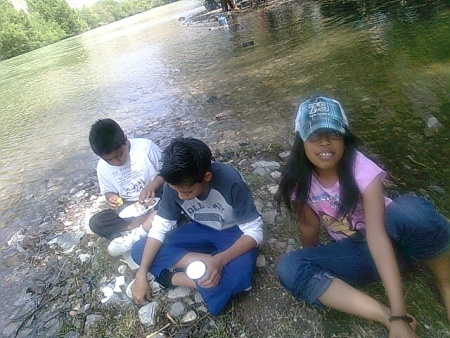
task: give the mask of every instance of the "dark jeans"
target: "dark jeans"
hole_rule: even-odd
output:
[[[242,235],[242,231],[236,226],[221,231],[204,226],[196,222],[192,222],[174,229],[168,233],[149,270],[156,276],[160,276],[163,270],[170,268],[189,252],[195,252],[209,254],[214,254],[222,252],[226,250],[234,244]],[[232,260],[223,267],[221,278],[217,286],[210,288],[203,288],[197,285],[197,287],[204,300],[209,311],[213,315],[217,315],[228,302],[233,295],[243,291],[252,285],[252,279],[258,253],[257,247]],[[132,258],[138,264],[140,264],[147,238],[144,238],[134,244],[131,251]]]
[[[361,234],[353,238],[348,238],[325,245],[312,248],[298,250],[285,255],[280,261],[278,267],[278,273],[281,284],[297,298],[305,301],[309,304],[320,305],[318,298],[327,290],[334,276],[354,286],[367,284],[374,281],[379,280],[378,272],[369,250],[364,236]],[[388,234],[395,248],[399,265],[401,269],[407,268],[413,260],[426,260],[439,256],[448,250],[450,245],[450,226],[448,221],[438,213],[430,202],[423,198],[415,196],[403,196],[396,199],[386,208],[385,217],[385,223]]]

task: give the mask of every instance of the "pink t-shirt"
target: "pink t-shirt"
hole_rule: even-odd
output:
[[[354,167],[354,173],[357,185],[360,191],[360,195],[357,207],[353,213],[346,217],[337,217],[339,206],[339,180],[332,188],[326,188],[322,186],[315,176],[312,177],[310,192],[308,198],[307,203],[315,212],[319,216],[321,224],[325,227],[328,233],[332,239],[337,240],[354,235],[358,231],[365,231],[365,222],[362,198],[362,194],[370,183],[378,176],[384,181],[387,173],[372,161],[359,152],[357,152]],[[393,201],[385,196],[385,207]]]

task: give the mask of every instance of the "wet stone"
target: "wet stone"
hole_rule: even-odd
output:
[[[265,267],[267,263],[266,264],[266,259],[264,255],[260,254],[257,259],[256,264],[256,265],[258,268]]]
[[[158,303],[154,302],[152,302],[140,308],[140,309],[138,313],[139,314],[139,318],[141,323],[146,326],[150,326],[155,325],[156,315],[159,308],[159,307]]]
[[[199,291],[196,291],[195,296],[194,294],[194,299],[195,303],[203,303],[204,301]]]
[[[4,336],[5,337],[13,337],[20,325],[19,323],[11,322],[3,329],[2,333]]]
[[[273,224],[274,224],[276,217],[277,213],[275,212],[264,212],[263,214],[262,212],[262,217],[265,222],[270,225]]]
[[[189,296],[192,290],[186,287],[176,287],[175,289],[171,289],[167,294],[167,296],[168,298],[173,300],[183,298]]]
[[[28,338],[33,336],[33,332],[34,330],[30,327],[25,327],[27,328],[22,328],[16,335],[15,337],[18,338]]]
[[[85,323],[85,327],[88,328],[93,325],[102,318],[102,316],[97,314],[91,314],[86,317]]]
[[[80,334],[74,331],[70,331],[66,333],[63,338],[79,338],[80,336]]]
[[[184,324],[192,322],[196,320],[198,316],[197,315],[195,312],[196,311],[191,310],[182,317],[181,322],[182,323]]]
[[[169,314],[173,317],[179,317],[186,313],[187,310],[185,305],[181,302],[177,302],[173,303],[169,311]]]

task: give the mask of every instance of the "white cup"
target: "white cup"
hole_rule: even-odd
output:
[[[197,280],[204,276],[204,275],[206,271],[206,264],[201,261],[194,261],[187,266],[186,271],[187,276],[191,279],[196,280]]]

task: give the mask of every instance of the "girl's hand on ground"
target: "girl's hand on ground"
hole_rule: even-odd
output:
[[[410,324],[405,321],[399,320],[395,321],[394,321],[390,324],[389,337],[390,338],[417,338],[417,336],[413,329],[412,329]]]
[[[146,274],[144,275],[136,274],[136,278],[131,288],[132,293],[134,302],[139,305],[143,305],[147,303],[151,298],[151,292],[148,281],[147,280]]]
[[[206,271],[205,276],[201,278],[198,282],[199,285],[205,288],[208,288],[217,286],[220,280],[222,272],[223,266],[219,260],[214,257],[216,256],[210,256],[210,258],[204,260],[204,262],[206,266]]]

